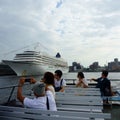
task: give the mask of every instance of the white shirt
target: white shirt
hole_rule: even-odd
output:
[[[53,94],[49,89],[47,92],[46,90],[46,96],[41,97],[37,97],[36,99],[36,97],[32,99],[26,97],[23,102],[24,106],[30,108],[38,109],[43,110],[47,110],[47,103],[46,105],[47,101],[47,98],[48,96],[49,106],[50,109],[49,110],[53,111],[57,111],[56,104]]]
[[[46,101],[46,96],[42,96],[44,97],[37,97],[36,99],[36,97],[32,99],[25,97],[27,98],[25,98],[23,103],[25,107],[37,109],[43,110],[47,110]]]
[[[48,85],[48,87],[52,93],[55,99],[55,90],[53,86],[52,85]]]
[[[55,99],[52,92],[49,90],[47,90],[46,93],[46,97],[47,95],[49,103],[49,107],[51,111],[57,111],[57,109]]]
[[[62,86],[66,86],[66,81],[64,79],[59,80],[56,80],[55,78],[55,87],[60,87],[61,85],[61,80],[62,80]]]

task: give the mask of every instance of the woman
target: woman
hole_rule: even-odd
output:
[[[46,85],[46,90],[50,90],[52,93],[55,99],[55,95],[54,82],[54,74],[50,72],[47,72],[44,74],[43,81]]]
[[[84,76],[83,72],[78,72],[77,79],[78,77],[78,80],[76,84],[76,88],[77,87],[87,88],[88,87],[88,83]]]

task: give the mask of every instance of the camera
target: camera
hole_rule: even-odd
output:
[[[25,81],[26,82],[30,82],[30,78],[26,78]]]

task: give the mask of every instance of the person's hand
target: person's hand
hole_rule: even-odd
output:
[[[90,82],[94,81],[92,80],[94,79],[90,79]]]
[[[83,83],[83,79],[79,79],[79,83]]]
[[[36,83],[36,81],[32,76],[30,79],[30,83],[32,84]]]
[[[45,79],[43,78],[41,78],[40,82],[41,82],[45,83]]]
[[[95,80],[95,78],[91,78],[90,81],[91,82]]]
[[[23,77],[21,78],[20,78],[19,82],[19,86],[23,86],[25,82],[25,78]]]

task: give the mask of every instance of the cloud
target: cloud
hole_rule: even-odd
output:
[[[96,0],[74,0],[76,1],[68,0],[56,0],[52,1],[46,0],[41,1],[39,0],[22,0],[18,1],[10,0],[0,0],[0,37],[1,41],[0,43],[1,59],[4,59],[3,55],[12,51],[16,51],[26,47],[24,46],[29,46],[29,49],[39,42],[42,48],[39,47],[39,49],[43,48],[51,54],[55,55],[57,51],[60,52],[62,57],[64,57],[69,63],[70,66],[73,61],[81,62],[82,66],[87,66],[91,64],[95,61],[100,62],[100,65],[104,65],[108,61],[112,60],[117,57],[120,60],[119,54],[119,50],[120,42],[119,43],[120,35],[120,6],[119,8],[120,1]],[[12,56],[16,53],[11,52]],[[114,54],[110,54],[114,52]]]

